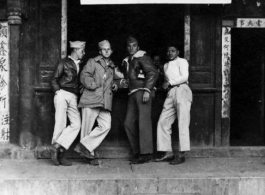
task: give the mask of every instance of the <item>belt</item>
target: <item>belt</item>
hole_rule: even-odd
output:
[[[184,82],[176,85],[170,85],[168,86],[168,90],[169,90],[175,87],[179,87],[179,86],[184,84],[188,84],[188,82]]]

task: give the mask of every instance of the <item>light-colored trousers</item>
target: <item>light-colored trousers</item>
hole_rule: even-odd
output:
[[[81,140],[80,142],[93,154],[94,150],[99,146],[110,130],[111,126],[111,116],[110,112],[101,108],[82,108],[82,119],[81,136]],[[92,130],[93,127],[96,120],[97,120],[98,126],[97,126]]]
[[[190,151],[190,137],[189,133],[190,117],[190,111],[192,99],[192,93],[188,85],[183,84],[178,87],[174,87],[168,92],[167,97],[164,103],[163,109],[158,122],[157,131],[157,151],[172,151],[172,142],[171,138],[172,130],[172,125],[177,117],[178,121],[179,139],[179,151]]]
[[[77,101],[78,97],[74,94],[61,89],[54,98],[55,112],[55,124],[53,136],[52,140],[52,144],[57,143],[64,147],[65,149],[69,149],[69,148],[77,136],[80,130],[81,126],[81,118],[80,113],[77,106]],[[67,122],[67,117],[68,117],[70,121],[70,126],[69,124],[66,128]]]

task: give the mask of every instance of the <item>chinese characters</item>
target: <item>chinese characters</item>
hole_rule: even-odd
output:
[[[9,41],[8,30],[8,26],[7,22],[0,22],[0,142],[7,141],[9,141],[10,134],[9,127],[10,123],[9,106],[9,50],[8,45]]]
[[[231,28],[229,27],[223,27],[222,32],[222,118],[229,118],[230,114],[230,79],[231,59]]]

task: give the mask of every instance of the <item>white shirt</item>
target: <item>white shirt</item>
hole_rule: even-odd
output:
[[[80,60],[76,60],[74,59],[70,56],[67,56],[74,61],[76,65],[77,71],[77,75],[79,72],[79,68],[80,70],[79,66]]]
[[[170,84],[171,85],[177,85],[188,81],[189,73],[189,65],[186,59],[177,57],[177,58],[171,61],[170,61],[164,65],[164,70],[166,79]]]

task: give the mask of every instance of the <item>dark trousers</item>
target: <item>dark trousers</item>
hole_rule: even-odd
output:
[[[125,125],[125,129],[131,145],[134,154],[141,153],[139,154],[144,154],[153,153],[153,138],[152,131],[151,110],[152,100],[154,95],[154,91],[150,97],[149,102],[143,103],[143,96],[144,90],[140,90],[136,92],[130,95],[128,102],[128,105],[126,117],[124,125]]]

